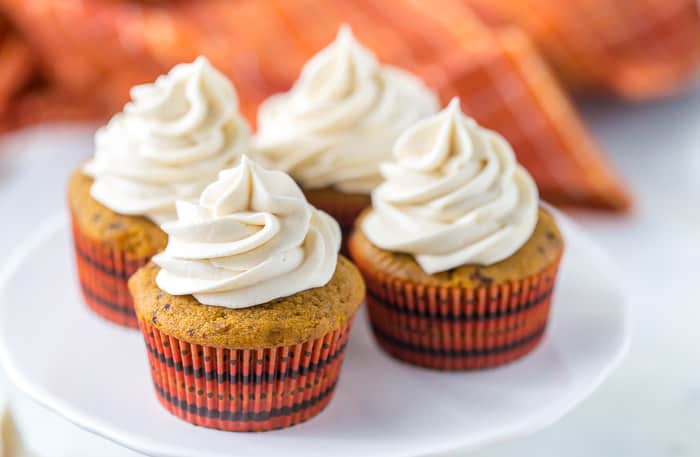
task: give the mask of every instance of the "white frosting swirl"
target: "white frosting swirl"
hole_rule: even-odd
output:
[[[177,201],[178,220],[162,225],[162,229],[169,234],[169,243],[165,251],[152,259],[162,268],[157,277],[157,284],[163,290],[174,295],[192,294],[200,303],[231,308],[249,307],[327,284],[335,272],[341,239],[340,229],[336,221],[326,214],[310,205],[296,183],[286,173],[266,170],[243,155],[240,165],[220,172],[218,180],[210,184],[202,193],[198,204]]]
[[[86,165],[85,172],[95,178],[90,194],[99,202],[118,213],[129,215],[144,215],[159,223],[175,217],[175,201],[179,199],[196,198],[204,187],[215,179],[221,169],[231,166],[249,144],[250,128],[238,111],[238,100],[234,87],[227,78],[211,66],[205,58],[200,57],[192,63],[176,65],[167,75],[159,77],[154,83],[134,87],[131,92],[132,101],[126,104],[123,112],[116,115],[96,135],[96,150],[94,159]]]
[[[530,238],[537,223],[538,207],[538,191],[535,183],[526,170],[517,163],[513,152],[506,140],[495,132],[482,128],[460,112],[459,100],[454,98],[445,110],[416,124],[398,139],[394,147],[395,162],[382,164],[382,173],[387,180],[374,191],[372,197],[373,209],[363,222],[362,230],[373,244],[387,250],[412,254],[424,271],[430,274],[469,264],[490,265],[511,256]]]
[[[256,146],[263,163],[291,174],[304,188],[311,189],[332,186],[345,193],[369,194],[380,181],[379,163],[390,158],[391,146],[400,133],[418,120],[436,112],[438,108],[437,97],[421,81],[406,72],[390,66],[380,65],[372,53],[358,44],[347,25],[339,30],[336,41],[312,58],[305,66],[298,81],[289,92],[272,96],[261,105],[258,116],[258,133],[256,139]]]

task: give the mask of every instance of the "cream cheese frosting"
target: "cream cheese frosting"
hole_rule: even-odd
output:
[[[156,279],[157,285],[163,290],[173,295],[192,295],[202,304],[234,308],[249,307],[327,284],[335,272],[342,235],[337,222],[325,213],[311,206],[294,180],[283,172],[267,170],[244,156],[237,167],[221,171],[217,180],[204,189],[198,203],[177,201],[178,220],[163,224],[162,228],[170,236],[167,248],[152,260],[161,267]]]
[[[531,236],[537,223],[538,205],[538,192],[535,182],[524,168],[517,163],[512,148],[501,135],[481,127],[460,111],[459,100],[455,98],[443,112],[419,122],[403,133],[393,147],[394,161],[382,164],[381,171],[386,181],[372,193],[372,210],[362,222],[362,231],[374,245],[386,250],[412,254],[425,272],[431,274],[468,264],[490,265],[507,258],[516,252]]]
[[[358,43],[347,26],[342,26],[335,41],[307,62],[299,79],[289,92],[272,96],[261,105],[258,115],[258,133],[254,142],[262,164],[288,172],[306,189],[333,187],[344,193],[369,194],[380,181],[379,163],[390,158],[392,144],[401,132],[418,120],[436,112],[438,108],[437,97],[421,81],[405,71],[379,63],[373,54]]]
[[[175,201],[179,199],[196,198],[205,186],[215,179],[220,170],[232,166],[249,144],[250,128],[238,110],[238,98],[232,83],[203,57],[199,57],[193,63],[176,65],[169,73],[158,78],[154,83],[135,86],[131,92],[131,101],[103,127],[95,135],[95,157],[85,167],[84,171],[95,179],[90,193],[96,200],[117,213],[129,215],[143,215],[158,223],[175,218]]]

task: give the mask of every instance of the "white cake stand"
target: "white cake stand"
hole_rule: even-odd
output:
[[[140,333],[117,327],[93,315],[81,302],[75,277],[67,219],[62,214],[40,228],[13,258],[0,278],[0,360],[14,385],[30,397],[79,426],[129,448],[149,455],[166,457],[291,456],[313,457],[375,455],[404,457],[478,448],[490,443],[534,432],[556,421],[589,395],[620,361],[628,345],[628,315],[617,272],[606,255],[563,216],[558,216],[567,246],[548,331],[542,345],[524,359],[501,368],[477,372],[451,373],[433,372],[397,362],[379,350],[373,340],[363,312],[356,320],[337,392],[329,407],[312,421],[288,429],[260,434],[237,434],[199,428],[175,418],[160,407],[153,393]]]

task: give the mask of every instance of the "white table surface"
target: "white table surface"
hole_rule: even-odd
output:
[[[590,398],[559,422],[544,431],[506,443],[498,444],[474,454],[479,457],[528,456],[609,457],[626,456],[645,457],[658,456],[679,457],[700,455],[700,341],[699,335],[700,303],[694,289],[700,282],[700,121],[700,90],[674,99],[635,106],[605,101],[587,102],[582,108],[586,120],[614,163],[636,192],[637,204],[632,215],[624,216],[580,212],[572,215],[596,239],[613,254],[621,268],[633,315],[634,338],[628,357],[607,382]],[[75,165],[91,154],[91,128],[63,126],[28,130],[0,141],[0,212],[2,219],[0,251],[7,252],[44,219],[64,206],[65,182]],[[108,456],[129,457],[138,455],[96,437],[71,440],[76,431],[74,426],[28,401],[21,401],[23,421],[40,421],[53,431],[41,437],[24,436],[26,440],[48,457]],[[37,150],[33,146],[40,137],[53,139],[55,150]],[[13,390],[0,382],[0,398]]]

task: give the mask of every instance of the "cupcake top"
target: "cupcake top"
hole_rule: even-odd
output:
[[[312,58],[303,68],[300,78],[289,92],[272,96],[261,105],[258,116],[258,133],[256,139],[256,147],[262,161],[271,167],[287,171],[306,189],[332,187],[344,193],[369,194],[380,181],[379,163],[389,157],[392,143],[403,130],[418,120],[435,112],[438,106],[436,95],[419,80],[401,69],[379,64],[372,53],[356,42],[348,26],[342,26],[335,41]]]
[[[162,268],[156,278],[157,286],[171,295],[192,295],[202,304],[234,308],[246,308],[327,284],[336,269],[341,239],[340,228],[333,218],[309,205],[297,184],[286,173],[266,170],[243,155],[239,166],[221,171],[217,180],[206,187],[197,203],[178,201],[176,205],[178,220],[163,224],[162,228],[169,236],[168,245],[164,252],[154,257],[153,261]]]
[[[422,269],[429,274],[445,271],[467,264],[490,265],[512,256],[532,235],[538,220],[538,190],[533,180],[524,168],[517,163],[512,149],[505,139],[496,133],[481,127],[461,112],[458,101],[455,97],[446,109],[434,116],[419,122],[401,135],[393,147],[394,161],[382,164],[381,171],[386,181],[372,193],[372,210],[362,221],[361,228],[367,238],[377,247],[391,251],[412,254]]]
[[[204,187],[215,179],[221,169],[231,166],[248,145],[250,134],[249,126],[238,111],[238,100],[233,84],[203,57],[199,57],[193,63],[177,65],[166,75],[160,77],[153,83],[134,87],[131,92],[131,101],[103,127],[97,131],[95,156],[83,170],[95,180],[90,193],[97,201],[115,212],[126,215],[142,215],[158,223],[173,219],[175,215],[175,200],[196,198]]]

